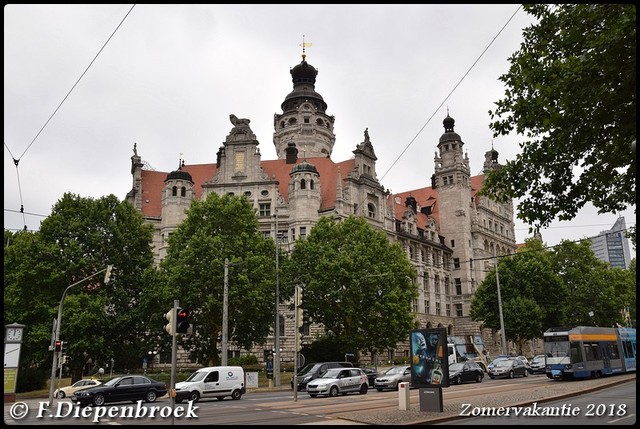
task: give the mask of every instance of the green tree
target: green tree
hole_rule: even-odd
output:
[[[225,258],[229,260],[228,279],[228,342],[237,344],[244,349],[250,349],[257,344],[263,344],[275,322],[275,243],[259,231],[255,210],[245,197],[209,193],[205,199],[193,201],[186,218],[170,236],[167,255],[160,265],[160,271],[156,278],[159,284],[144,297],[146,308],[162,308],[162,312],[157,311],[150,320],[149,335],[167,347],[169,338],[163,327],[165,323],[162,319],[164,313],[173,307],[174,300],[179,300],[181,307],[190,309],[194,335],[180,337],[181,344],[202,362],[217,365],[220,361],[218,346],[222,335]]]
[[[504,256],[499,259],[497,276],[494,268],[489,272],[476,291],[472,300],[470,314],[473,320],[482,322],[485,327],[497,330],[501,328],[499,314],[499,303],[497,294],[498,280],[500,288],[506,339],[517,343],[520,348],[527,339],[542,337],[542,333],[551,326],[562,326],[565,320],[567,289],[561,278],[552,269],[551,253],[544,249],[541,242],[535,239],[529,239],[526,243],[516,254]]]
[[[636,158],[631,146],[636,138],[636,7],[632,4],[535,4],[522,7],[540,21],[524,30],[521,48],[510,57],[511,66],[508,72],[500,77],[507,87],[504,98],[496,103],[496,109],[489,112],[492,120],[490,127],[496,136],[509,134],[514,129],[527,139],[519,144],[522,150],[515,160],[509,161],[500,169],[488,173],[481,193],[500,200],[523,198],[518,205],[518,217],[537,228],[548,226],[554,219],[571,220],[586,203],[590,202],[601,213],[619,212],[636,204]]]
[[[130,203],[120,201],[112,195],[96,199],[65,193],[52,209],[51,215],[44,220],[36,233],[19,233],[13,236],[12,244],[5,246],[5,300],[13,303],[10,309],[5,306],[5,319],[26,324],[25,351],[34,350],[24,361],[30,362],[29,371],[51,371],[51,354],[47,351],[51,341],[52,321],[56,318],[63,292],[70,285],[80,282],[70,289],[63,304],[60,339],[68,342],[69,367],[74,371],[74,378],[80,377],[88,359],[95,365],[104,366],[112,357],[121,368],[138,366],[143,352],[139,333],[140,321],[146,316],[139,312],[138,303],[145,287],[144,272],[152,268],[153,258],[151,247],[152,227],[145,224],[142,217]],[[92,276],[109,265],[114,265],[112,283],[105,287],[102,275]]]
[[[304,289],[301,306],[308,321],[322,324],[326,332],[349,349],[341,352],[377,351],[387,348],[394,348],[397,342],[406,340],[411,329],[415,327],[411,301],[417,296],[417,287],[413,281],[415,270],[398,244],[391,243],[383,232],[375,230],[362,218],[351,216],[341,221],[328,217],[321,217],[311,231],[308,237],[297,241],[289,262],[285,266],[285,281],[291,284],[302,284]]]
[[[562,279],[568,289],[567,306],[566,311],[568,324],[572,325],[603,326],[610,326],[624,322],[621,310],[635,301],[635,282],[629,270],[610,268],[609,264],[598,259],[590,248],[590,243],[587,239],[577,243],[564,240],[552,249],[552,268]]]

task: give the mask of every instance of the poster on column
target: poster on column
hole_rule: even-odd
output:
[[[429,329],[418,329],[410,331],[411,359],[411,385],[418,388],[449,387],[448,355],[447,354],[447,334],[445,328],[431,328]]]

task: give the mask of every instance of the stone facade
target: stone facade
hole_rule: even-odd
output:
[[[136,147],[131,158],[133,187],[126,197],[154,227],[154,251],[156,264],[166,256],[168,237],[185,217],[185,211],[194,199],[202,198],[209,193],[244,195],[257,209],[260,230],[267,236],[274,237],[283,248],[290,251],[296,240],[307,235],[321,216],[329,215],[340,220],[352,214],[364,217],[374,228],[384,231],[391,241],[399,242],[416,269],[420,296],[412,304],[419,327],[446,327],[450,335],[479,335],[480,327],[468,317],[471,299],[476,289],[494,263],[496,255],[513,253],[516,249],[512,203],[499,204],[477,195],[485,175],[471,176],[468,155],[464,151],[464,142],[454,130],[455,120],[448,115],[443,121],[444,131],[438,142],[431,185],[391,195],[377,179],[375,147],[366,129],[362,143],[356,145],[353,158],[343,161],[332,161],[331,154],[336,140],[333,128],[335,118],[326,113],[327,105],[320,94],[315,91],[316,69],[307,63],[303,54],[302,62],[291,69],[293,88],[281,105],[283,113],[274,115],[273,143],[277,153],[277,160],[262,160],[257,137],[250,128],[250,120],[230,115],[232,127],[218,153],[215,163],[186,165],[181,161],[177,169],[168,173],[146,169]],[[282,364],[294,361],[294,318],[287,305],[281,307],[280,337]],[[385,360],[409,357],[408,341],[378,359]],[[498,153],[492,149],[485,154],[484,170],[499,168]],[[310,326],[305,337],[309,342],[322,327]],[[495,333],[483,332],[488,344],[495,339]],[[262,347],[251,351],[262,359]],[[238,353],[230,344],[229,350]],[[266,344],[274,344],[273,337]]]

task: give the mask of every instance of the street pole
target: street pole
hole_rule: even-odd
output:
[[[300,322],[299,318],[298,307],[300,299],[300,291],[301,287],[297,284],[295,287],[294,305],[295,325],[294,358],[294,369],[293,384],[294,402],[298,401],[297,400],[298,383],[297,380],[298,368],[299,346],[299,334],[298,329],[300,329]]]
[[[498,264],[497,251],[494,246],[494,255],[495,259],[496,275],[497,291],[498,299],[499,311],[501,338],[501,350],[503,355],[506,355],[506,337],[504,323],[502,303],[501,296],[499,278]]]
[[[54,347],[57,340],[58,342],[60,338],[62,312],[64,301],[68,291],[73,287],[99,274],[112,269],[112,265],[108,265],[107,267],[79,281],[68,286],[64,291],[59,305],[58,314],[55,324],[55,332],[53,341]],[[62,352],[63,351],[57,352],[53,349],[53,358],[50,382],[49,399],[49,404],[53,404],[53,397],[56,375],[56,371],[59,355],[61,356]],[[108,283],[108,279],[105,277],[105,283]]]
[[[169,393],[170,391],[171,417],[171,425],[174,425],[175,417],[175,390],[177,350],[177,332],[176,334],[177,326],[177,310],[179,306],[179,300],[174,300],[174,305],[172,311],[172,316],[171,320],[172,326],[172,358]]]
[[[228,274],[229,262],[228,258],[225,258],[224,265],[224,275],[223,298],[223,312],[222,329],[221,362],[222,366],[227,366],[228,334]]]
[[[276,256],[276,272],[275,307],[275,332],[274,338],[275,348],[274,374],[275,386],[280,387],[280,343],[279,328],[280,324],[279,315],[280,315],[279,308],[279,242],[278,219],[278,212],[276,208],[275,213],[275,220]]]

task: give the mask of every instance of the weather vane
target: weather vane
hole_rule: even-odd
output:
[[[304,61],[306,57],[306,53],[305,48],[307,47],[311,47],[313,43],[309,43],[305,42],[305,35],[303,35],[303,40],[302,44],[298,45],[301,46],[303,48],[302,52],[302,57],[303,61]]]

